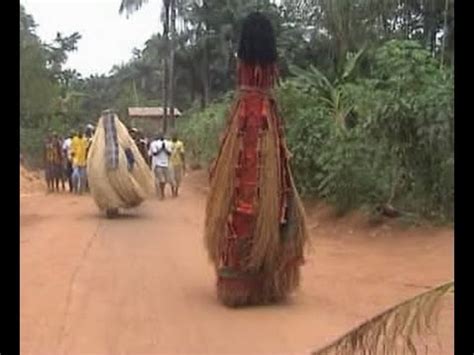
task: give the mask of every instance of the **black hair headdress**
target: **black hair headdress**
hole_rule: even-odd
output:
[[[274,31],[273,27],[269,19],[260,12],[253,12],[244,19],[242,29],[238,51],[238,56],[241,61],[251,64],[262,64],[262,65],[275,63],[277,58],[276,43]]]

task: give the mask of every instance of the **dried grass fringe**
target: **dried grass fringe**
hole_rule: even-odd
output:
[[[278,264],[281,245],[280,240],[280,225],[279,221],[280,211],[280,173],[279,164],[280,162],[277,132],[273,120],[275,119],[271,116],[267,118],[268,128],[263,135],[261,141],[261,149],[260,174],[258,184],[260,195],[257,199],[256,209],[257,211],[256,222],[253,234],[252,246],[248,260],[245,262],[247,270],[254,271],[259,271],[265,273],[271,273],[275,271]]]
[[[416,355],[418,351],[414,341],[415,337],[419,338],[424,332],[434,332],[434,327],[437,323],[442,297],[454,289],[454,282],[451,281],[414,297],[391,308],[379,314],[348,332],[330,344],[310,354],[315,355],[355,355],[359,354],[370,355],[403,354],[408,353]]]
[[[239,121],[236,117],[231,117],[228,132],[218,157],[215,163],[213,175],[210,184],[210,190],[207,200],[205,222],[204,238],[205,244],[210,260],[217,266],[219,260],[220,244],[226,232],[226,225],[231,208],[232,198],[234,194],[235,185],[234,187],[235,170],[239,153]],[[232,116],[238,114],[239,104],[236,104],[231,112]]]
[[[278,145],[278,128],[274,121],[278,119],[275,112],[266,110],[272,114],[268,118],[268,129],[263,135],[260,148],[261,156],[260,174],[258,186],[260,192],[256,206],[257,213],[250,252],[243,262],[245,271],[260,274],[263,279],[260,285],[256,287],[249,285],[244,281],[226,280],[218,282],[217,288],[218,296],[222,303],[231,307],[246,305],[271,303],[283,300],[298,287],[300,280],[300,261],[303,257],[305,245],[309,241],[303,206],[296,190],[289,166],[281,167],[280,149]],[[227,136],[216,163],[209,196],[207,202],[205,228],[205,243],[211,260],[217,268],[219,260],[220,244],[226,234],[226,225],[230,211],[234,190],[235,169],[239,152],[238,119],[233,117]],[[281,168],[287,169],[291,183],[289,224],[291,223],[292,231],[284,242],[281,237],[280,206]],[[238,104],[233,111],[234,116],[238,111]]]
[[[287,160],[280,156],[280,151],[278,135],[278,127],[274,124],[277,119],[276,112],[272,112],[273,116],[269,117],[268,131],[262,143],[262,173],[259,183],[261,194],[258,207],[258,214],[254,242],[248,265],[251,269],[261,270],[266,276],[261,296],[262,302],[283,300],[300,285],[300,268],[304,255],[305,247],[310,239],[306,225],[304,209],[295,186]],[[290,224],[291,231],[283,241],[282,234],[279,218],[280,209],[279,190],[281,185],[280,171],[283,167],[289,175],[290,184],[288,225]],[[285,144],[284,137],[281,137],[282,144]],[[286,166],[279,166],[283,160]]]
[[[97,127],[88,155],[87,166],[88,181],[92,196],[99,209],[103,210],[135,207],[142,203],[146,198],[154,193],[154,177],[148,166],[125,127],[116,116],[115,121],[117,131],[118,143],[121,148],[119,152],[119,164],[117,170],[107,170],[105,158],[105,131],[103,125],[103,119],[100,117]],[[135,162],[133,170],[129,171],[124,149],[130,148],[135,158]]]

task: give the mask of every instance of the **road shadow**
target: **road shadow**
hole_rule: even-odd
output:
[[[286,313],[292,309],[297,308],[301,305],[296,298],[291,296],[284,300],[266,304],[256,304],[233,307],[224,305],[218,298],[215,288],[194,287],[189,293],[192,297],[192,304],[200,303],[201,307],[207,308],[210,311],[215,311],[227,313],[251,313],[257,310],[263,314],[268,313],[281,312]]]
[[[110,218],[106,216],[105,212],[97,212],[89,213],[77,217],[77,220],[101,220],[113,222],[117,222],[118,223],[122,221],[139,220],[151,220],[153,216],[148,213],[143,211],[136,211],[130,212],[128,211],[122,212],[117,216]]]

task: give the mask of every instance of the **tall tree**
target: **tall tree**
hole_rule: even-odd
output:
[[[166,57],[167,56],[163,56],[164,68],[163,88],[164,124],[164,130],[166,133],[168,126],[168,113],[167,115],[168,98],[167,75],[169,70],[168,67],[168,61]],[[127,16],[141,8],[147,0],[121,0],[119,11],[120,15],[125,12]],[[170,8],[170,4],[171,0],[163,0],[162,14],[164,15],[165,20],[163,26],[163,36],[168,43],[169,37],[169,28]],[[169,44],[167,47],[169,48]]]
[[[176,36],[176,0],[170,0],[170,15],[171,19],[170,24],[170,30],[169,67],[169,105],[170,111],[169,115],[172,128],[175,129],[174,104],[175,106],[174,100],[175,94],[174,90],[175,78],[174,72],[175,64],[175,58]]]
[[[23,127],[37,127],[50,117],[53,112],[56,96],[58,93],[58,86],[51,72],[47,66],[47,61],[48,53],[47,48],[36,35],[35,30],[37,26],[32,16],[26,13],[25,9],[22,4],[20,7],[20,125]]]

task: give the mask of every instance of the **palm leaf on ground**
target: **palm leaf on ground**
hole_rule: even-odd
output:
[[[411,354],[417,354],[417,349],[414,343],[414,337],[418,336],[422,336],[425,332],[433,330],[436,319],[437,312],[443,296],[454,289],[454,282],[451,281],[414,297],[379,314],[353,329],[325,347],[313,352],[312,355],[354,355],[358,354],[383,355],[392,353],[401,346],[404,354],[406,349]]]

